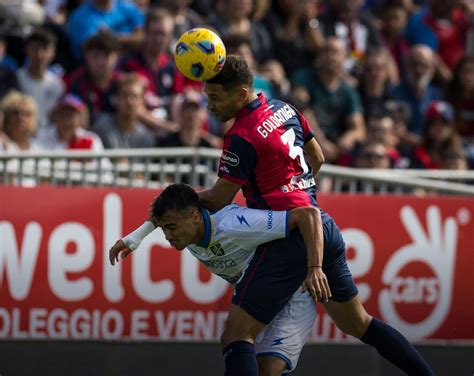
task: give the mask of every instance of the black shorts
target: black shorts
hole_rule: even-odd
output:
[[[260,322],[268,325],[272,320],[291,298],[296,290],[301,286],[307,274],[307,252],[302,238],[298,231],[292,231],[288,238],[276,240],[262,245],[258,248],[244,275],[235,288],[232,303],[239,306]],[[324,251],[323,270],[328,280],[332,295],[332,300],[339,302],[349,301],[359,293],[348,268],[346,260],[345,244],[339,229],[331,217],[325,213],[323,217]]]

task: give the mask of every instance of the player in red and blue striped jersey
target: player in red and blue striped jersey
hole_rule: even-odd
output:
[[[250,207],[279,210],[286,210],[301,206],[317,206],[316,195],[313,173],[317,173],[324,160],[321,150],[311,131],[308,121],[290,105],[280,101],[270,100],[253,92],[253,76],[242,58],[230,54],[220,74],[205,83],[205,91],[208,97],[208,109],[222,122],[234,119],[234,123],[224,138],[224,148],[219,165],[219,178],[211,189],[200,192],[201,205],[207,208],[217,210],[230,203],[241,188]],[[256,336],[275,316],[305,279],[328,280],[332,295],[331,301],[323,302],[326,310],[341,330],[376,348],[383,357],[410,375],[433,375],[430,367],[401,333],[366,312],[359,299],[358,292],[346,262],[345,245],[337,225],[329,215],[322,211],[316,230],[318,238],[323,238],[325,246],[316,260],[308,260],[299,233],[295,232],[288,238],[267,243],[259,248],[241,281],[237,284],[225,330],[221,338],[226,366],[226,375],[259,375],[253,344]],[[279,375],[286,365],[283,360],[270,355],[259,359],[261,375]]]

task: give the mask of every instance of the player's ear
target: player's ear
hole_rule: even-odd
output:
[[[239,88],[238,93],[238,97],[239,101],[241,101],[246,102],[248,98],[249,94],[249,90],[247,87],[243,86]]]
[[[193,224],[199,224],[200,216],[200,214],[199,209],[194,209],[192,213],[191,212],[191,216]]]

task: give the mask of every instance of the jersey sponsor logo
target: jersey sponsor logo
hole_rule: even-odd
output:
[[[243,215],[239,216],[240,215],[236,215],[237,218],[241,225],[245,223],[249,228],[250,226],[249,224]]]
[[[297,190],[304,190],[312,187],[315,186],[315,180],[312,176],[311,178],[305,179],[301,179],[294,183],[287,184],[280,187],[281,191],[285,193],[289,193],[294,191]]]
[[[221,242],[216,242],[218,243],[211,244],[209,248],[212,253],[217,256],[221,256],[225,255],[225,253],[220,243]]]
[[[267,216],[267,228],[268,230],[272,229],[273,225],[273,211],[269,210],[271,211],[268,211]]]
[[[216,274],[228,282],[233,285],[236,285],[239,281],[243,274],[243,272],[241,272],[235,276],[229,276],[220,274]],[[235,297],[236,292],[235,291],[235,289],[233,294]]]
[[[225,166],[220,166],[219,170],[220,168],[220,172],[221,171],[225,173],[230,174],[230,170]]]
[[[240,163],[240,159],[236,154],[225,149],[224,149],[222,154],[220,160],[222,164],[227,164],[231,166],[236,166]]]
[[[257,127],[257,130],[264,139],[268,137],[268,135],[285,123],[292,117],[296,116],[296,113],[293,108],[289,105],[285,105],[280,109],[274,112],[271,116],[267,117],[263,123]]]
[[[203,260],[202,263],[207,267],[213,269],[224,269],[234,267],[238,264],[232,259],[226,259],[214,260],[210,259],[212,260]]]

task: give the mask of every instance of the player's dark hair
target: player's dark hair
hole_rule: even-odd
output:
[[[253,76],[251,71],[244,59],[240,56],[234,55],[228,55],[226,59],[225,63],[221,71],[214,77],[206,82],[210,84],[218,84],[223,86],[225,90],[230,90],[242,85],[253,88]]]
[[[150,209],[150,213],[156,220],[160,220],[164,214],[171,210],[180,211],[189,208],[200,208],[198,195],[193,188],[185,184],[172,184],[165,189],[161,194],[154,199]]]

